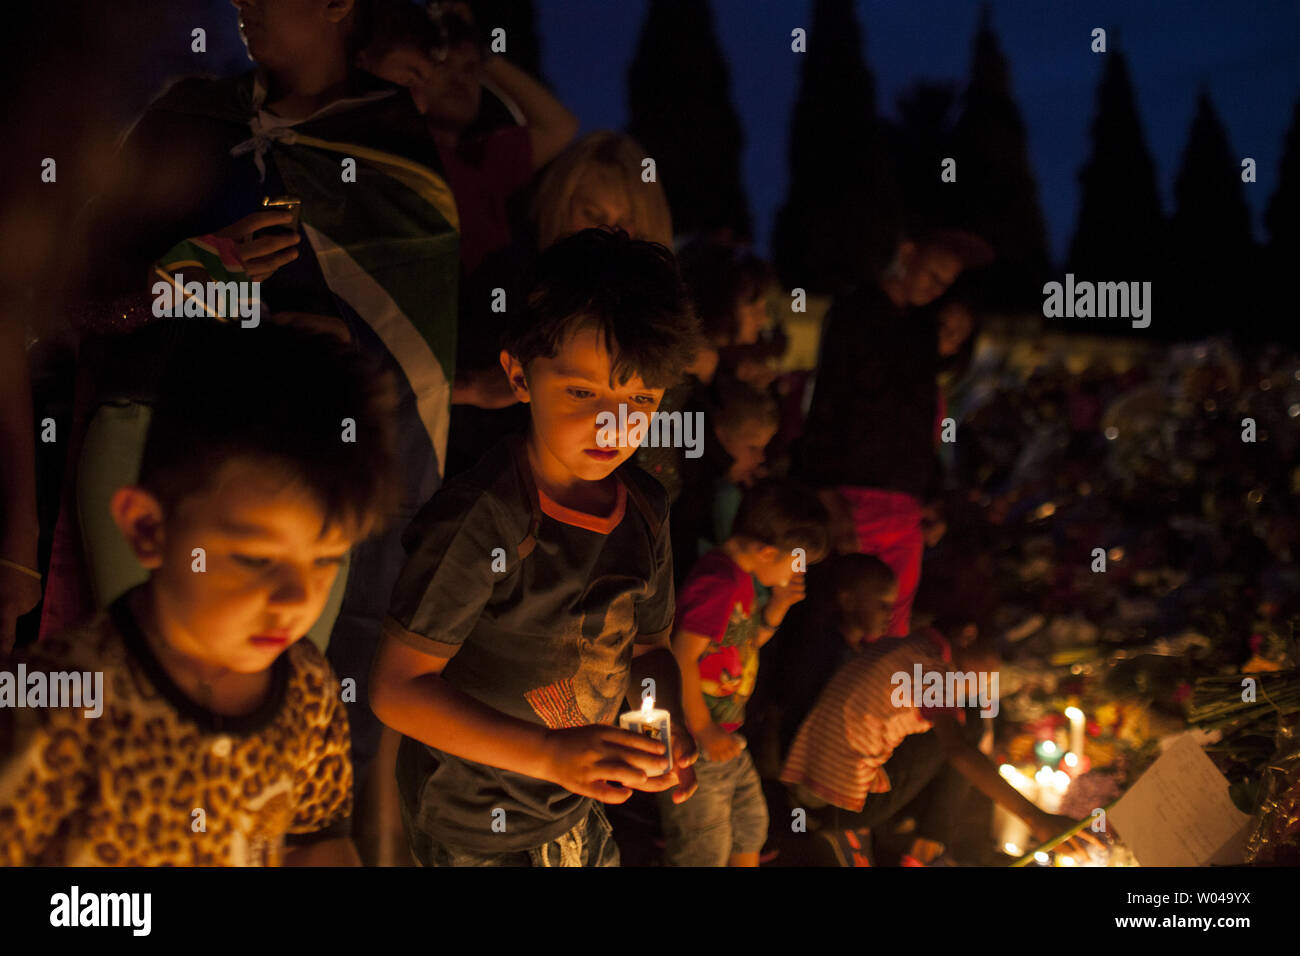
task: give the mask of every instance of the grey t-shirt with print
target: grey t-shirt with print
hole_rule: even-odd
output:
[[[441,675],[452,686],[503,713],[553,729],[614,722],[626,694],[634,642],[652,642],[672,627],[674,600],[666,493],[650,475],[627,463],[617,470],[618,494],[614,511],[605,518],[569,511],[536,491],[518,436],[498,444],[474,468],[451,481],[428,502],[403,535],[408,557],[394,590],[389,614],[412,635],[411,645],[439,657],[451,657]],[[472,850],[508,852],[540,846],[571,830],[589,811],[590,801],[555,784],[457,757],[405,737],[398,752],[398,778],[405,816],[417,848],[428,841]]]

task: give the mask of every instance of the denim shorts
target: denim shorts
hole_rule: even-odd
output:
[[[758,773],[747,749],[732,759],[719,763],[708,761],[702,755],[694,765],[698,788],[693,796],[681,804],[672,804],[670,791],[658,796],[666,844],[665,861],[668,866],[726,866],[730,857],[735,854],[760,852],[767,838],[769,816]]]
[[[586,818],[568,832],[550,842],[528,850],[491,854],[433,843],[428,847],[429,859],[415,859],[418,864],[429,866],[486,867],[557,867],[561,866],[604,867],[620,866],[620,853],[612,834],[612,829],[600,803],[594,801]]]

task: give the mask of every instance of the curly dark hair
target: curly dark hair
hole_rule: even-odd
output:
[[[526,368],[537,357],[555,358],[564,340],[579,330],[594,327],[611,350],[613,378],[621,385],[637,374],[650,388],[666,388],[676,383],[693,357],[699,341],[697,323],[671,251],[656,243],[632,239],[624,232],[589,228],[555,243],[542,253],[533,268],[524,307],[512,313],[502,345]]]

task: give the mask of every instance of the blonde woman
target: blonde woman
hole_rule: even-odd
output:
[[[539,184],[533,206],[533,214],[540,249],[545,249],[559,239],[583,229],[595,227],[621,228],[633,238],[654,241],[672,248],[671,214],[662,186],[656,181],[644,182],[643,163],[647,156],[643,147],[625,134],[604,130],[588,134],[569,146],[550,165]]]

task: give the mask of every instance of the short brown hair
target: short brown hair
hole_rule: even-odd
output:
[[[223,464],[232,459],[251,460],[283,473],[289,481],[301,484],[318,503],[325,516],[322,534],[337,523],[359,540],[387,522],[394,503],[393,403],[389,382],[330,337],[264,322],[253,330],[208,320],[185,320],[195,322],[174,348],[154,396],[153,411],[138,483],[156,496],[166,511],[202,490]],[[344,419],[352,419],[354,441],[343,441]]]

